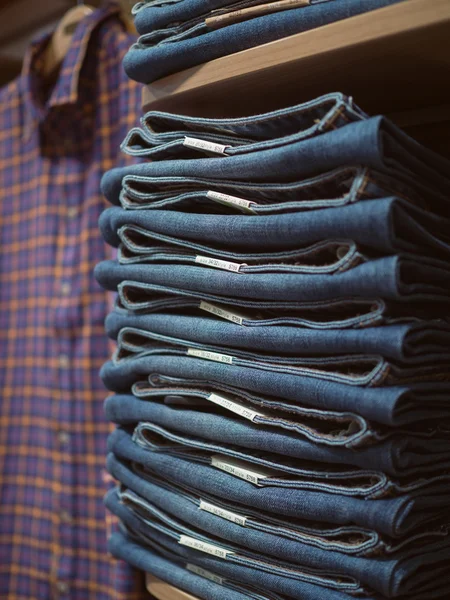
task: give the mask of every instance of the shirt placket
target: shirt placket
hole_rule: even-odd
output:
[[[55,599],[70,598],[75,573],[74,552],[76,545],[76,508],[75,504],[77,476],[73,454],[76,448],[77,425],[74,421],[74,404],[77,400],[74,396],[75,358],[75,328],[74,316],[77,310],[78,291],[76,287],[79,251],[77,246],[79,234],[80,191],[79,186],[73,179],[74,171],[69,163],[73,160],[66,143],[63,149],[65,156],[62,160],[51,191],[56,203],[58,217],[57,230],[57,246],[53,287],[54,307],[55,389],[58,400],[54,410],[55,452],[54,472],[56,493],[55,498],[54,554],[53,559],[53,595]],[[66,174],[71,174],[70,180],[66,178]]]

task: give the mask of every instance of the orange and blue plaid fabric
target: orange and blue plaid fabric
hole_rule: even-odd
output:
[[[20,77],[0,91],[0,556],[0,599],[5,600],[45,600],[49,599],[92,600],[142,599],[146,594],[142,578],[123,563],[117,563],[107,553],[107,528],[103,497],[107,488],[104,473],[108,427],[102,407],[106,393],[97,373],[110,353],[103,326],[109,300],[94,280],[93,267],[107,255],[96,223],[105,203],[100,192],[100,178],[107,169],[126,163],[118,148],[129,128],[136,124],[140,111],[140,87],[126,78],[120,62],[133,40],[118,16],[118,9],[113,3],[95,12],[79,25],[53,88],[41,75],[45,38],[31,46]]]

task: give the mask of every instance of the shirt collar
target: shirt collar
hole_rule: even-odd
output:
[[[45,79],[42,72],[44,53],[52,35],[47,34],[35,40],[30,46],[25,57],[22,70],[22,76],[26,88],[25,133],[33,131],[33,125],[44,120],[51,109],[64,105],[76,104],[79,96],[80,82],[80,73],[85,60],[88,46],[91,36],[96,27],[108,17],[120,13],[117,4],[108,4],[102,8],[95,11],[81,22],[75,31],[69,51],[65,57],[59,71],[56,83],[48,99],[43,102],[43,91],[45,87]]]

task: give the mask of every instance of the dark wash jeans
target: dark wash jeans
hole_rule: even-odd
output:
[[[357,165],[369,167],[396,178],[403,184],[415,188],[417,184],[429,189],[431,193],[428,199],[431,209],[438,214],[449,217],[450,174],[449,161],[424,147],[404,133],[386,118],[380,116],[353,123],[328,133],[277,148],[236,156],[188,160],[160,161],[111,170],[102,177],[102,191],[112,204],[118,204],[124,176],[131,175],[146,177],[194,177],[207,178],[214,174],[215,179],[228,181],[271,182],[275,179],[280,182],[296,182],[306,177],[322,174],[338,167]]]
[[[129,563],[138,569],[145,571],[170,584],[203,600],[283,600],[278,596],[264,594],[208,571],[182,560],[178,557],[166,552],[156,544],[143,546],[124,533],[114,533],[109,540],[108,547],[112,555]]]
[[[112,206],[102,213],[99,223],[102,234],[106,242],[116,247],[121,243],[128,244],[128,248],[144,253],[146,247],[165,245],[236,262],[247,262],[252,255],[270,258],[275,261],[277,252],[299,251],[318,243],[325,244],[337,240],[356,243],[360,252],[389,254],[402,252],[446,259],[450,258],[450,246],[447,233],[450,227],[450,220],[435,216],[400,199],[393,197],[365,201],[341,207],[263,216],[233,215],[216,215],[157,210],[141,210],[131,211]]]
[[[246,545],[254,533],[260,532],[275,535],[286,540],[291,547],[311,547],[321,551],[336,553],[359,558],[361,565],[371,557],[396,560],[418,554],[424,548],[448,543],[449,526],[441,525],[431,528],[425,528],[400,540],[390,539],[374,531],[355,526],[335,526],[326,523],[301,519],[285,519],[251,507],[229,502],[205,492],[200,493],[191,487],[175,485],[150,473],[137,463],[132,464],[121,461],[111,452],[107,459],[107,468],[109,473],[122,484],[121,492],[126,492],[127,488],[144,498],[159,505],[161,500],[167,498],[168,502],[162,501],[161,507],[184,520],[202,528],[205,516],[209,519],[207,527],[210,533],[218,532],[219,537],[231,533],[227,528],[223,529],[224,521],[240,526],[232,531],[240,536],[235,542]],[[263,552],[269,554],[273,551],[269,544]],[[196,514],[201,512],[203,516],[192,514],[193,510]]]
[[[377,425],[355,413],[320,410],[285,401],[283,399],[260,394],[253,394],[243,389],[215,382],[207,382],[193,379],[164,376],[154,373],[145,380],[136,382],[131,389],[133,395],[141,400],[162,402],[166,404],[197,410],[210,410],[213,406],[216,413],[248,420],[259,426],[273,428],[280,432],[292,433],[318,444],[355,448],[373,444],[390,439],[397,439],[401,436],[410,441],[423,439],[444,438],[449,432],[449,426],[439,420],[435,422],[423,422],[403,428],[390,428]]]
[[[323,331],[333,329],[345,330],[396,324],[417,323],[430,318],[424,307],[408,308],[409,317],[405,317],[403,304],[386,303],[380,298],[364,299],[352,297],[342,300],[318,301],[309,303],[292,301],[249,300],[236,297],[232,298],[206,292],[197,292],[174,287],[123,280],[118,285],[118,294],[116,298],[116,306],[118,310],[124,309],[134,314],[146,314],[191,315],[204,318],[206,314],[249,328],[266,328],[282,326],[297,327]]]
[[[263,488],[207,464],[159,452],[154,452],[133,442],[130,434],[123,430],[118,429],[110,435],[107,448],[119,458],[138,463],[156,475],[170,481],[176,485],[193,487],[198,493],[205,492],[230,502],[234,502],[277,515],[315,520],[346,526],[357,525],[365,529],[371,529],[391,537],[401,537],[422,528],[426,524],[449,520],[443,513],[442,506],[439,508],[432,505],[443,502],[437,498],[426,499],[419,496],[367,500],[350,497],[343,498],[341,502],[336,502],[336,496],[331,494],[293,489]]]
[[[117,493],[111,492],[106,499],[107,507],[118,516],[133,533],[138,534],[143,542],[152,544],[156,542],[174,553],[187,558],[191,558],[201,566],[217,565],[213,572],[232,574],[243,581],[244,569],[249,569],[254,575],[255,579],[272,591],[279,593],[286,593],[294,598],[309,597],[310,585],[317,586],[317,597],[323,597],[319,591],[322,586],[324,595],[330,592],[347,592],[350,596],[359,595],[369,598],[380,598],[369,589],[362,587],[359,582],[348,575],[341,576],[329,569],[318,570],[281,561],[276,561],[254,553],[257,558],[253,563],[252,553],[224,541],[211,538],[172,519],[168,519],[161,511],[158,518],[143,520],[120,502]],[[424,593],[431,598],[438,597],[448,577],[439,561],[439,552],[430,552],[420,559],[424,565],[435,565],[435,581],[417,582],[418,586],[409,593],[407,598],[423,598]],[[220,551],[211,558],[211,554],[206,549],[200,550],[185,547],[181,537],[185,535],[202,543],[211,544]],[[419,560],[411,558],[411,572],[418,571]],[[445,560],[447,552],[441,550],[440,556]],[[287,566],[286,576],[279,576],[284,570]],[[224,555],[223,550],[230,552]],[[372,578],[373,583],[379,582]]]
[[[238,582],[229,570],[220,569],[221,575],[213,571],[215,564],[209,564],[205,568],[191,562],[190,556],[182,556],[168,549],[157,542],[148,538],[144,540],[129,528],[123,527],[123,532],[113,534],[108,543],[108,548],[112,555],[129,563],[137,568],[153,574],[160,578],[205,600],[285,600],[287,596],[277,594],[266,588],[255,588],[255,581],[245,572],[243,578],[247,583]],[[350,600],[350,595],[330,591],[331,595],[327,595],[327,600]],[[318,599],[317,594],[320,590],[315,586],[310,586],[310,596],[302,596],[307,600]],[[111,504],[116,512],[121,512],[123,507],[111,500],[107,504]],[[133,523],[137,526],[137,520]]]
[[[315,176],[288,183],[275,181],[256,183],[246,180],[226,180],[213,177],[214,172],[207,177],[194,177],[125,175],[122,180],[122,187],[118,201],[114,198],[109,199],[129,210],[151,209],[156,210],[174,210],[206,214],[246,214],[256,216],[342,207],[363,201],[396,197],[424,210],[431,206],[439,211],[440,197],[414,180],[414,186],[403,183],[397,178],[360,165],[341,167]]]
[[[339,331],[339,335],[333,330],[314,330],[303,327],[277,326],[252,328],[224,320],[216,320],[211,313],[204,312],[204,318],[185,314],[138,314],[117,308],[107,316],[105,323],[106,333],[113,339],[117,339],[121,329],[127,327],[144,330],[201,343],[260,351],[269,353],[302,356],[326,356],[352,354],[373,354],[391,358],[405,364],[419,364],[450,359],[450,324],[441,320],[416,322],[412,320],[408,323]]]
[[[145,34],[131,48],[124,59],[124,67],[129,77],[142,83],[150,83],[169,74],[200,64],[213,59],[288,36],[371,10],[392,4],[399,0],[340,0],[332,2],[327,2],[267,15],[211,31],[207,27],[204,34],[178,42],[161,43],[155,47],[147,48]],[[149,8],[138,12],[136,18],[141,30],[147,29],[145,14],[153,10]],[[187,12],[185,18],[189,18]]]
[[[393,362],[378,356],[367,354],[308,357],[289,356],[264,352],[255,352],[221,346],[198,343],[194,341],[162,335],[147,330],[125,327],[120,330],[117,342],[117,350],[112,358],[116,363],[135,359],[140,357],[164,354],[174,356],[192,356],[216,362],[252,368],[263,371],[315,378],[353,386],[376,387],[385,387],[415,383],[439,381],[448,379],[449,362],[444,360],[434,364],[419,364],[410,366]]]
[[[187,290],[258,300],[275,300],[305,302],[327,301],[355,296],[367,299],[380,297],[388,301],[436,304],[439,311],[439,305],[446,305],[450,298],[450,269],[446,262],[405,255],[396,255],[369,261],[344,272],[331,275],[324,274],[274,273],[241,273],[200,265],[185,265],[143,264],[122,265],[116,261],[104,261],[96,266],[95,275],[98,282],[106,289],[115,291],[120,283],[125,280],[177,287]]]
[[[101,374],[106,387],[112,391],[127,393],[135,382],[143,379],[153,373],[170,376],[192,378],[211,382],[215,381],[259,393],[280,397],[319,409],[358,413],[368,419],[390,426],[397,426],[424,419],[448,419],[450,407],[448,403],[449,386],[447,382],[429,382],[382,388],[362,388],[309,377],[302,377],[291,374],[255,369],[196,358],[192,356],[171,356],[167,354],[155,355],[148,356],[138,356],[129,360],[109,362],[102,367]]]
[[[136,127],[129,131],[121,146],[122,150],[130,155],[156,160],[175,158],[198,158],[205,154],[234,155],[272,148],[320,134],[368,117],[349,98],[339,93],[331,93],[302,104],[259,115],[234,119],[206,119],[160,112],[148,112],[141,120],[142,128]]]
[[[411,434],[394,436],[382,440],[372,446],[351,449],[334,445],[327,446],[312,440],[304,439],[289,431],[277,431],[266,425],[261,425],[223,414],[218,412],[213,414],[190,405],[168,404],[145,401],[130,395],[112,395],[105,402],[105,408],[108,419],[120,424],[134,425],[141,420],[152,421],[177,432],[221,444],[228,444],[245,448],[249,451],[274,452],[296,459],[319,461],[331,464],[344,465],[352,464],[366,470],[382,471],[395,477],[407,477],[415,473],[428,473],[430,477],[440,468],[449,464],[448,435],[441,437],[437,434],[435,438]],[[441,461],[440,465],[435,464],[437,460]]]
[[[420,544],[389,559],[379,561],[376,557],[368,558],[355,557],[328,549],[320,549],[279,537],[275,532],[249,530],[245,517],[233,521],[233,513],[226,518],[217,506],[200,500],[200,504],[195,504],[184,494],[142,479],[120,463],[116,463],[116,468],[112,474],[127,487],[119,493],[120,500],[140,516],[150,519],[160,510],[178,520],[217,539],[231,542],[267,556],[272,556],[301,565],[349,575],[364,585],[390,597],[404,594],[420,585],[420,573],[414,573],[418,562],[411,558],[416,555],[442,548],[444,552],[450,545],[447,535],[428,547]],[[434,577],[432,565],[423,580]]]

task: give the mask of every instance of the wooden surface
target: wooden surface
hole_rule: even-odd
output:
[[[146,576],[146,585],[148,592],[152,594],[157,600],[198,600],[197,598],[166,583],[147,573]]]
[[[143,102],[145,110],[156,109],[185,114],[220,117],[245,115],[302,102],[331,91],[341,91],[353,96],[358,104],[372,114],[411,111],[426,109],[449,102],[450,60],[450,0],[407,0],[398,4],[367,13],[218,59],[159,80],[144,89]]]

